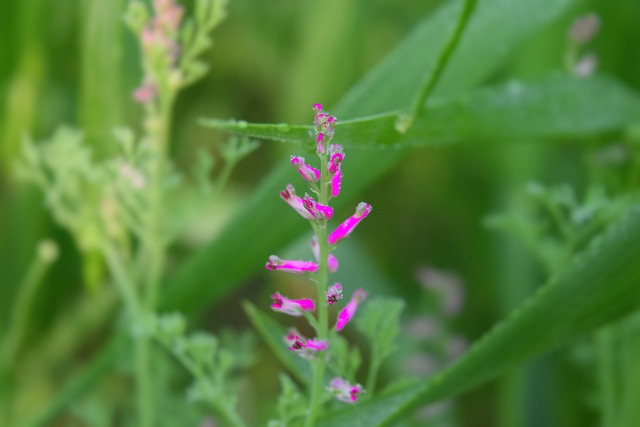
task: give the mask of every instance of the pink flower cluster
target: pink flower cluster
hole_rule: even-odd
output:
[[[140,35],[140,41],[143,52],[147,55],[157,55],[162,58],[168,67],[174,66],[178,59],[180,52],[180,47],[178,43],[178,32],[183,16],[184,11],[182,7],[175,3],[175,0],[153,0],[154,15],[143,29]],[[155,100],[158,94],[158,86],[156,81],[150,76],[146,75],[141,86],[134,91],[134,100],[142,104],[149,103]]]
[[[328,191],[327,197],[335,198],[340,194],[342,177],[341,166],[345,156],[342,146],[331,143],[335,130],[336,118],[324,112],[320,104],[315,104],[313,108],[315,113],[314,124],[316,149],[321,165],[320,169],[308,164],[303,156],[291,156],[291,164],[308,184],[311,191],[317,195],[322,191]],[[289,183],[279,196],[304,219],[310,221],[314,227],[325,227],[334,214],[332,206],[321,204],[307,193],[302,197],[298,196],[293,185]],[[315,276],[319,268],[320,260],[320,246],[316,236],[311,241],[311,248],[316,261],[290,260],[283,260],[273,254],[265,265],[267,270]],[[368,216],[372,209],[371,205],[361,202],[357,206],[354,214],[341,223],[328,235],[326,244],[332,249],[343,239],[348,237],[362,220]],[[284,339],[291,350],[306,358],[313,358],[316,354],[329,348],[329,342],[325,340],[304,338],[296,330],[291,330]],[[271,309],[294,316],[307,315],[315,310],[316,305],[312,299],[289,299],[277,293],[272,295],[273,303]],[[331,381],[329,389],[340,400],[351,403],[356,402],[358,394],[364,391],[360,385],[352,385],[340,378],[336,378]],[[348,324],[355,314],[359,304],[363,302],[367,295],[364,290],[358,289],[354,293],[350,301],[339,313],[335,325],[336,331],[340,331]],[[326,291],[326,301],[318,301],[318,304],[334,305],[344,297],[341,283],[335,283]],[[332,273],[338,269],[339,262],[330,252],[326,261],[328,271]],[[319,182],[328,186],[326,190],[318,187]]]

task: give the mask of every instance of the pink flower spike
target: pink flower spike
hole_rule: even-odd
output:
[[[344,155],[342,146],[334,144],[332,144],[329,148],[330,162],[329,160],[328,171],[329,173],[333,173],[338,172],[340,164],[344,160]]]
[[[321,176],[320,171],[306,164],[304,157],[295,156],[291,156],[291,163],[298,171],[305,180],[309,182],[316,182],[320,180]]]
[[[328,256],[328,268],[329,272],[334,273],[338,268],[339,264],[337,259],[334,255],[330,254]],[[310,243],[311,244],[311,248],[317,262],[319,263],[319,247],[318,242],[316,236],[313,236]]]
[[[358,288],[353,295],[351,300],[343,310],[339,313],[338,318],[336,324],[336,330],[341,331],[349,322],[354,315],[356,311],[359,304],[363,302],[367,295],[368,294],[364,291]]]
[[[326,294],[327,298],[327,302],[330,306],[331,305],[335,304],[337,301],[342,299],[343,297],[342,287],[340,283],[335,283],[334,285],[330,287]]]
[[[372,210],[372,206],[366,203],[362,202],[358,204],[358,205],[354,214],[337,227],[328,237],[328,243],[334,245],[341,240],[349,236],[355,228]]]
[[[303,200],[303,204],[305,208],[315,219],[320,220],[329,220],[333,214],[333,210],[330,206],[320,205],[310,196],[306,194]]]
[[[338,197],[339,194],[341,189],[341,170],[339,166],[338,166],[336,171],[331,178],[330,182],[331,190],[331,196],[334,197]]]
[[[322,105],[323,104],[317,103],[315,104],[313,104],[313,110],[317,112],[321,112],[323,108]]]
[[[317,264],[309,261],[283,260],[273,254],[269,259],[265,266],[267,270],[275,271],[279,271],[297,274],[302,274],[315,272],[318,268]]]
[[[353,404],[357,401],[358,395],[365,392],[363,388],[360,384],[351,385],[347,380],[337,377],[332,379],[327,390],[334,394],[337,399],[344,402]]]
[[[273,303],[270,307],[274,310],[277,311],[294,316],[300,316],[306,311],[312,311],[315,309],[314,302],[310,299],[303,299],[297,300],[289,299],[277,293],[272,295]]]
[[[310,220],[315,218],[305,207],[302,198],[297,196],[294,187],[290,184],[288,184],[285,190],[280,192],[280,197],[305,219]]]

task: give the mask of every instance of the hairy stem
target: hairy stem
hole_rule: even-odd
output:
[[[317,280],[317,293],[318,325],[316,331],[318,339],[325,340],[328,338],[328,306],[326,302],[326,294],[328,283],[328,265],[329,245],[327,241],[327,222],[323,221],[316,227],[314,227],[319,247],[319,262]],[[322,401],[325,372],[325,357],[319,356],[314,362],[313,370],[314,376],[311,394],[310,408],[305,423],[305,427],[312,427],[315,423]],[[328,205],[329,195],[329,178],[327,170],[327,159],[325,155],[321,155],[321,177],[318,198],[318,203],[322,205]]]

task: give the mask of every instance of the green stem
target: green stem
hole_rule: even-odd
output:
[[[616,424],[617,403],[615,374],[614,370],[615,364],[613,358],[615,351],[613,347],[614,344],[613,331],[612,327],[607,327],[596,334],[597,347],[599,358],[598,368],[602,397],[602,427],[614,427]]]
[[[142,427],[153,427],[153,387],[149,361],[151,341],[145,330],[141,335],[135,337],[134,353],[136,373],[137,395],[136,401],[138,414],[138,425]],[[124,301],[130,316],[134,324],[139,326],[144,325],[146,310],[140,303],[135,291],[134,285],[130,278],[125,266],[112,244],[108,240],[104,247],[104,254],[115,283]]]
[[[53,260],[38,254],[30,266],[22,282],[18,288],[18,293],[15,299],[14,306],[10,320],[8,324],[9,326],[3,348],[1,361],[8,366],[14,361],[16,356],[19,351],[28,329],[30,314],[34,298],[43,279]]]
[[[380,369],[381,361],[377,354],[379,354],[379,349],[375,348],[375,344],[372,349],[372,358],[368,370],[366,387],[365,388],[368,396],[373,396],[377,379],[378,373]]]
[[[326,296],[328,281],[328,265],[329,245],[327,241],[327,221],[322,221],[318,226],[314,228],[318,242],[319,248],[319,262],[317,280],[317,287],[318,295],[317,299],[318,315],[318,326],[316,330],[318,339],[324,340],[328,339],[328,306],[326,302]],[[325,368],[325,357],[318,357],[314,362],[313,370],[314,376],[311,393],[310,409],[305,422],[305,427],[313,427],[321,405],[324,386]],[[327,170],[327,161],[326,156],[321,155],[321,177],[318,198],[318,203],[322,205],[328,205],[329,197],[329,178]]]
[[[455,28],[437,59],[435,66],[427,75],[420,91],[414,101],[411,111],[411,118],[412,120],[423,110],[426,99],[430,96],[441,77],[444,70],[458,44],[470,18],[477,4],[477,0],[465,0]]]
[[[18,289],[5,338],[0,355],[0,400],[0,421],[7,423],[11,422],[12,412],[12,398],[13,394],[11,390],[15,370],[13,366],[17,358],[29,328],[29,322],[34,298],[50,266],[56,260],[55,247],[48,252],[42,246],[46,243],[41,243],[38,253],[29,268],[23,280]]]

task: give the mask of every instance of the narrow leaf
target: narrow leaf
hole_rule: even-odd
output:
[[[602,77],[584,80],[566,76],[554,76],[537,82],[513,82],[479,89],[460,95],[437,98],[427,103],[427,107],[416,119],[412,128],[406,133],[401,134],[394,128],[398,112],[393,112],[340,122],[336,127],[336,133],[346,147],[395,146],[410,146],[477,141],[512,141],[587,135],[595,133],[616,130],[637,122],[640,115],[640,97],[614,80]],[[282,124],[248,124],[244,122],[212,120],[201,120],[203,124],[236,134],[299,144],[309,144],[311,126],[290,126]]]
[[[286,333],[285,329],[272,319],[260,311],[252,304],[248,302],[244,302],[243,307],[253,326],[260,335],[271,350],[285,367],[300,381],[309,385],[312,380],[312,373],[309,367],[309,363],[287,348],[283,340]]]

